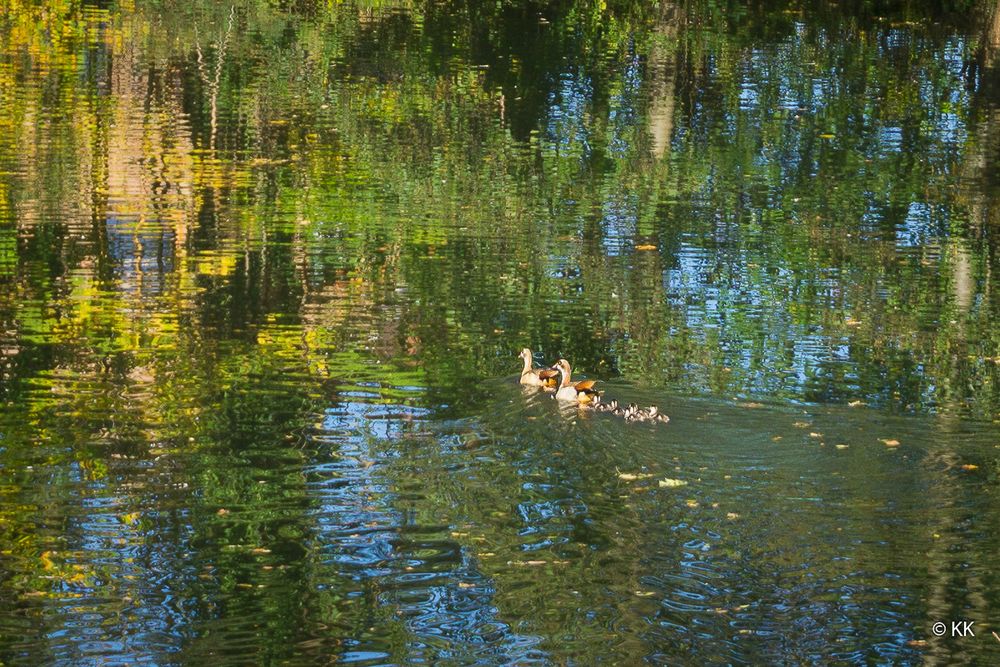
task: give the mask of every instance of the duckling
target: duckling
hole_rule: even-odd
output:
[[[599,396],[599,391],[593,389],[596,380],[586,380],[575,383],[571,382],[571,367],[568,361],[564,359],[560,359],[551,367],[561,374],[561,380],[558,391],[556,393],[556,398],[560,400],[571,401],[576,401],[582,404],[588,404],[592,402]]]
[[[613,399],[605,403],[599,400],[593,406],[595,410],[602,412],[615,412],[618,408],[618,401]],[[598,395],[598,399],[600,398]]]
[[[671,420],[667,415],[660,413],[657,406],[650,406],[645,412],[645,421],[667,423]]]
[[[523,360],[523,369],[522,369],[519,382],[523,385],[547,388],[555,388],[557,381],[558,371],[550,368],[532,368],[533,360],[532,351],[528,348],[523,348],[518,356]]]

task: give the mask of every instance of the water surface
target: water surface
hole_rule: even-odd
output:
[[[867,3],[670,4],[577,2],[479,7],[456,3],[241,3],[208,8],[177,2],[27,4],[0,0],[0,662],[15,664],[195,663],[532,664],[994,663],[1000,658],[997,569],[1000,330],[997,326],[996,40],[989,7],[963,4],[937,11]],[[543,363],[565,357],[618,401],[660,405],[671,424],[649,426],[564,407],[515,383],[516,352],[527,344]],[[975,621],[975,637],[934,637],[934,622]]]

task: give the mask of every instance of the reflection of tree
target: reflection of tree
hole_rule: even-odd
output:
[[[663,2],[660,6],[660,17],[656,27],[648,59],[646,76],[651,89],[650,93],[651,103],[649,114],[649,122],[652,134],[652,150],[655,157],[659,159],[665,155],[672,137],[674,106],[676,91],[674,83],[676,72],[676,60],[673,56],[681,18],[678,7],[672,2]]]
[[[221,80],[226,57],[226,53],[230,40],[235,19],[235,6],[231,6],[225,31],[217,43],[215,50],[215,62],[213,72],[209,75],[198,35],[197,24],[195,28],[195,48],[197,56],[198,71],[203,85],[208,93],[210,111],[209,118],[209,150],[214,150],[215,146],[218,122],[218,100]]]

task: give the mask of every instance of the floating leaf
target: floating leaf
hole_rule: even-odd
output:
[[[900,441],[893,439],[879,439],[882,443],[889,447],[896,447],[900,445]]]
[[[734,512],[731,512],[727,513],[726,518],[730,520],[734,520],[740,518],[740,514]]]
[[[810,432],[808,437],[815,438],[820,438],[822,437],[822,433],[816,432]]]
[[[653,473],[625,473],[619,472],[618,475],[619,479],[626,481],[634,481],[648,478],[653,477]]]
[[[636,590],[634,594],[639,597],[649,597],[654,595],[655,593],[651,591],[640,591]]]
[[[972,471],[977,470],[979,466],[975,464],[964,464],[960,466],[961,469],[967,471]]]
[[[634,246],[637,251],[647,251],[656,250],[657,246],[650,244],[642,244]]]
[[[673,488],[685,486],[689,483],[684,480],[668,478],[664,478],[658,482],[659,488]]]
[[[837,449],[841,450],[849,448],[849,445],[845,444],[837,444],[835,445],[836,449]]]

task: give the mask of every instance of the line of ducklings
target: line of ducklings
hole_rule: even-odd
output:
[[[523,385],[537,387],[545,391],[554,391],[556,400],[578,403],[582,407],[588,407],[600,412],[609,412],[621,417],[627,422],[653,422],[668,423],[670,417],[660,412],[656,406],[641,408],[633,403],[623,407],[619,405],[617,400],[602,402],[602,392],[594,388],[595,380],[572,381],[572,371],[570,363],[564,359],[560,359],[550,367],[534,368],[532,352],[529,348],[523,348],[518,356],[524,361],[519,382]]]

